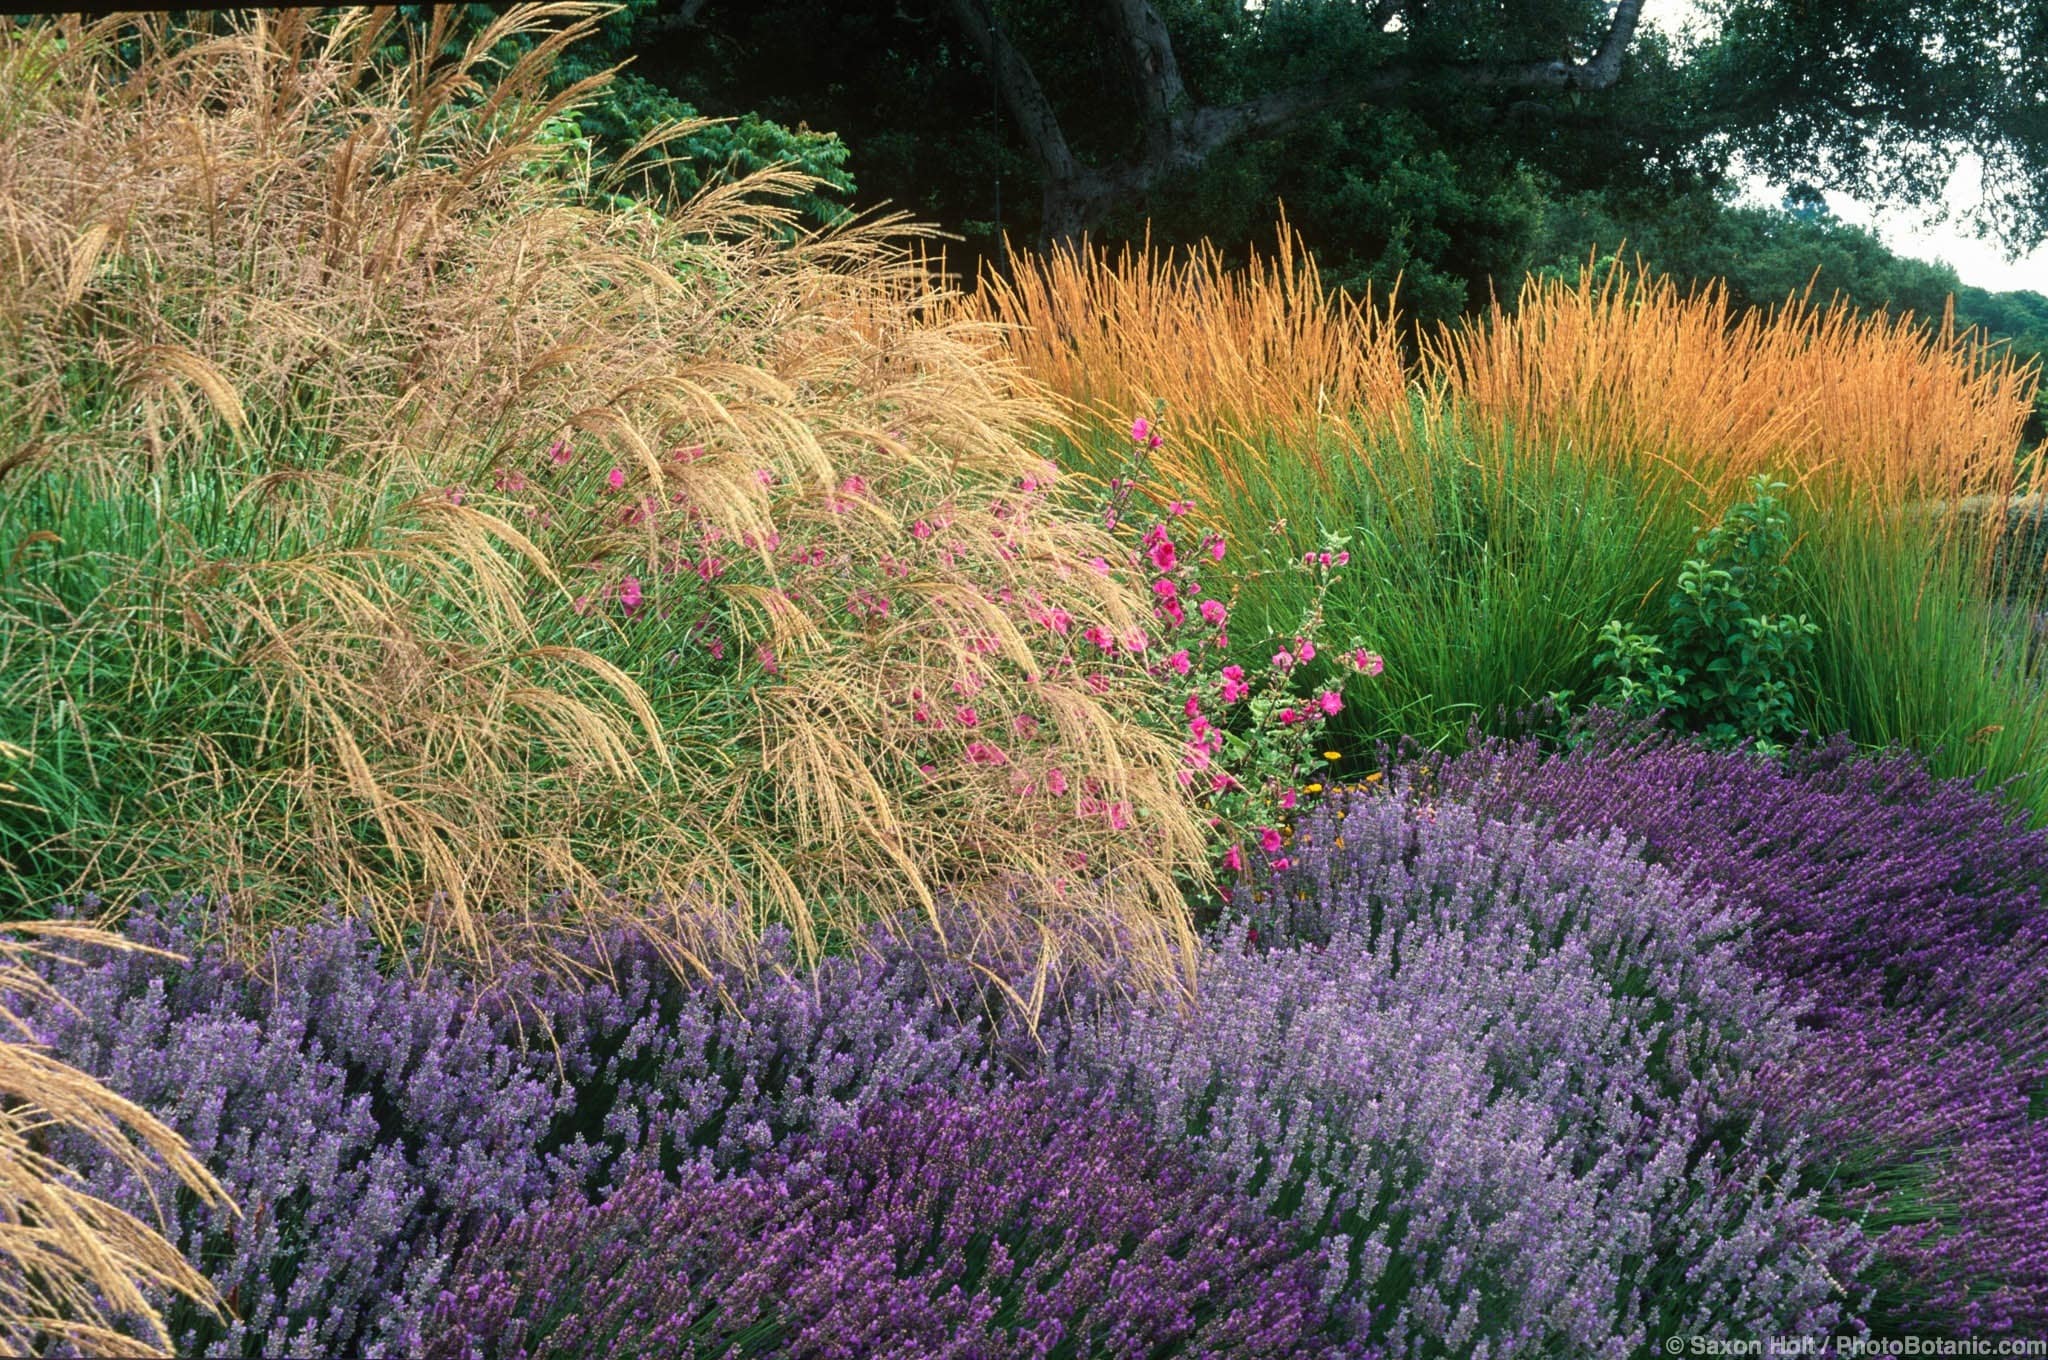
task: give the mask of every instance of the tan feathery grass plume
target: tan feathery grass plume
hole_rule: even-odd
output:
[[[747,957],[750,935],[779,919],[811,948],[952,894],[1022,911],[1070,953],[1127,949],[1158,982],[1187,977],[1193,938],[1173,876],[1202,873],[1201,829],[1175,780],[1177,742],[1057,667],[1063,645],[1024,619],[1038,599],[1125,634],[1147,613],[1135,584],[1086,569],[1116,549],[1102,533],[1017,503],[1019,483],[1042,473],[1027,436],[1057,411],[934,286],[897,218],[795,236],[788,198],[811,182],[778,168],[673,208],[599,206],[547,121],[599,87],[548,94],[547,69],[608,7],[514,5],[451,56],[444,13],[391,64],[389,12],[260,12],[198,35],[146,18],[132,71],[110,59],[128,20],[42,22],[0,31],[0,429],[36,431],[24,449],[0,447],[13,514],[64,530],[0,589],[0,677],[30,747],[73,749],[72,769],[126,772],[47,848],[78,868],[66,891],[202,890],[229,897],[249,935],[335,900],[374,916],[385,938],[478,958],[577,931],[661,922],[674,958]],[[1019,799],[1009,777],[1045,757],[921,777],[910,694],[981,685],[989,712],[1067,705],[1096,713],[1059,757],[1072,779],[1140,812],[1136,837],[1077,810]],[[787,652],[778,674],[682,689],[619,613],[582,609],[630,572],[657,585],[714,536],[720,558],[749,564],[712,590],[752,646]],[[864,572],[904,572],[894,615],[853,620],[771,545],[796,537]],[[521,34],[536,46],[504,69],[496,44]],[[688,128],[650,130],[652,151]]]
[[[217,1313],[223,1305],[212,1285],[154,1228],[86,1192],[70,1169],[47,1152],[48,1130],[60,1127],[101,1145],[139,1178],[167,1169],[206,1203],[228,1204],[228,1196],[175,1131],[86,1074],[36,1049],[30,1027],[1,999],[0,1024],[14,1033],[0,1039],[0,1253],[0,1344],[11,1354],[31,1354],[61,1339],[89,1354],[122,1357],[169,1356],[171,1343],[154,1299],[178,1293]],[[62,959],[58,947],[84,945],[134,949],[142,947],[88,925],[66,922],[9,923],[0,939],[0,998],[30,996],[63,1004],[61,992],[30,964],[36,959]]]

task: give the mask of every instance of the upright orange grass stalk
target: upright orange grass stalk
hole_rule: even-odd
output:
[[[1914,503],[2013,494],[2027,479],[2017,446],[2040,374],[1989,348],[1981,336],[1955,334],[1951,312],[1936,327],[1907,315],[1862,314],[1838,301],[1824,307],[1797,296],[1775,309],[1732,316],[1721,284],[1688,293],[1641,268],[1587,265],[1575,282],[1530,278],[1511,312],[1499,306],[1444,330],[1425,349],[1429,367],[1489,424],[1594,459],[1666,463],[1694,484],[1700,513],[1711,516],[1739,497],[1748,478],[1759,471],[1782,475],[1816,497],[1886,513]]]
[[[159,1162],[206,1202],[228,1203],[226,1193],[176,1132],[85,1073],[50,1058],[33,1045],[27,1024],[0,999],[0,1049],[0,1346],[9,1355],[37,1354],[56,1341],[67,1342],[85,1354],[114,1357],[169,1356],[170,1340],[152,1295],[178,1294],[216,1312],[222,1304],[211,1284],[157,1230],[78,1188],[74,1174],[46,1151],[48,1132],[54,1126],[89,1139],[114,1152],[127,1169],[142,1178],[158,1173]],[[90,945],[132,950],[141,947],[84,924],[11,923],[0,943],[0,997],[30,995],[61,1002],[61,994],[29,964],[34,957],[54,957],[51,946]]]
[[[1385,307],[1324,287],[1313,258],[1295,232],[1283,220],[1272,256],[1254,255],[1243,268],[1228,267],[1218,249],[1206,243],[1177,258],[1146,243],[1111,253],[1088,245],[1055,247],[1050,254],[1014,253],[1010,277],[988,276],[962,304],[968,315],[1003,326],[1005,353],[1080,413],[1113,424],[1162,409],[1183,440],[1163,450],[1159,469],[1170,476],[1187,435],[1277,433],[1315,455],[1315,435],[1328,421],[1391,413],[1405,404],[1406,377],[1390,299]]]

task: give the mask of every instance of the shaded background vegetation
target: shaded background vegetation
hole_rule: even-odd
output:
[[[1513,298],[1526,272],[1573,274],[1590,257],[1625,252],[1683,285],[1720,278],[1734,307],[1775,305],[1794,293],[1938,319],[1953,297],[1956,323],[2005,340],[2022,360],[2048,351],[2048,294],[1965,287],[1949,265],[1898,256],[1867,230],[1832,217],[1818,191],[1835,187],[1898,203],[1934,203],[1961,146],[1987,158],[1983,223],[2016,250],[2041,239],[2048,131],[2026,116],[2044,76],[2048,13],[2016,0],[1960,0],[1912,12],[1893,4],[1777,6],[1733,0],[1702,11],[1706,36],[1685,45],[1639,24],[1611,89],[1473,89],[1480,61],[1589,52],[1610,11],[1594,4],[1272,5],[1249,11],[1230,0],[1160,0],[1148,9],[1163,21],[1191,98],[1218,105],[1400,60],[1405,79],[1225,145],[1112,204],[1089,229],[1096,242],[1215,243],[1235,261],[1286,215],[1333,286],[1385,295],[1398,281],[1403,324],[1422,328]],[[637,180],[640,190],[687,193],[722,166],[737,174],[790,160],[829,185],[803,204],[811,221],[886,203],[956,233],[948,261],[967,278],[1041,236],[1044,175],[986,59],[946,0],[845,0],[830,6],[690,0],[632,0],[556,68],[559,86],[623,60],[632,64],[577,121],[600,159],[624,149],[647,125],[694,111],[736,119],[680,143],[672,170]],[[1109,5],[1000,0],[982,11],[1030,65],[1078,159],[1097,165],[1133,155],[1143,138],[1139,90]],[[1736,202],[1737,166],[1764,168],[1793,187],[1776,208]],[[470,4],[449,41],[474,34],[492,9]],[[1392,32],[1372,28],[1380,13],[1397,14]],[[2027,435],[2048,435],[2040,405]]]

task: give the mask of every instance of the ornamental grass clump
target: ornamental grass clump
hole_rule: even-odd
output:
[[[1295,826],[1288,869],[1250,920],[1227,925],[1205,957],[1196,1011],[1146,1005],[1082,1028],[1075,1052],[1161,1130],[1188,1138],[1206,1162],[1322,1248],[1326,1289],[1375,1354],[1633,1356],[1666,1335],[1823,1334],[1853,1317],[1858,1234],[1822,1220],[1796,1185],[1811,1152],[1757,1123],[1751,1107],[1772,1070],[1791,1060],[1794,1032],[1786,1001],[1741,959],[1746,913],[1642,862],[1620,836],[1556,838],[1534,826],[1383,795],[1334,798]]]
[[[447,969],[419,978],[380,966],[384,954],[361,919],[281,931],[253,969],[202,939],[211,919],[203,903],[178,901],[135,914],[131,933],[145,945],[189,952],[190,963],[139,950],[91,956],[70,990],[73,1008],[31,995],[21,1015],[51,1051],[160,1115],[243,1209],[239,1218],[218,1199],[174,1195],[176,1176],[133,1168],[122,1148],[59,1134],[54,1152],[118,1212],[172,1212],[170,1259],[194,1290],[227,1300],[226,1319],[183,1304],[168,1310],[169,1340],[182,1355],[405,1355],[454,1255],[490,1217],[506,1220],[568,1192],[597,1194],[633,1170],[740,1169],[795,1136],[819,1136],[913,1086],[978,1091],[1031,1064],[1038,1049],[999,991],[934,947],[828,960],[816,974],[790,974],[791,951],[772,942],[754,972],[722,968],[718,982],[679,978],[648,943],[617,937],[608,953],[583,952],[574,981],[513,965],[487,983]]]
[[[1589,263],[1575,281],[1531,276],[1510,309],[1500,304],[1431,338],[1425,362],[1458,397],[1498,427],[1617,461],[1672,465],[1693,481],[1698,514],[1709,519],[1740,498],[1750,477],[1773,471],[1817,498],[1878,513],[1919,502],[2007,496],[2028,488],[2019,447],[2040,374],[1975,333],[1956,335],[1951,317],[1934,327],[1910,315],[1862,314],[1839,300],[1823,308],[1796,296],[1774,309],[1732,313],[1721,284],[1682,294],[1673,281],[1615,261],[1602,270]]]
[[[1283,221],[1270,259],[1253,252],[1244,268],[1230,268],[1214,245],[1203,244],[1178,259],[1145,243],[1111,252],[1086,245],[1055,245],[1048,253],[1014,252],[1007,276],[986,275],[962,305],[964,313],[1003,326],[1003,351],[1065,402],[1070,411],[1115,432],[1133,411],[1162,411],[1183,431],[1253,437],[1271,431],[1290,441],[1311,443],[1326,423],[1362,410],[1382,414],[1406,409],[1406,369],[1392,310],[1324,286],[1312,256],[1298,235]],[[1187,441],[1161,455],[1159,470],[1169,481],[1204,450]]]
[[[258,13],[217,34],[172,32],[165,18],[37,21],[0,27],[0,538],[0,735],[31,753],[0,847],[30,899],[202,888],[234,904],[240,945],[335,898],[432,962],[637,923],[701,966],[747,957],[762,926],[781,921],[808,957],[873,921],[934,914],[942,892],[980,901],[955,927],[1044,941],[1047,952],[1116,948],[1155,983],[1184,978],[1194,947],[1175,874],[1202,872],[1200,828],[1173,777],[1178,750],[1136,654],[1084,652],[1037,620],[1051,614],[1137,637],[1149,602],[1105,535],[1048,504],[1051,473],[1025,438],[1054,412],[959,319],[888,220],[800,235],[791,204],[811,183],[777,169],[676,202],[625,204],[579,171],[557,124],[608,77],[545,94],[550,65],[608,11],[588,3],[512,7],[450,57],[445,13],[395,66],[382,56],[389,11]],[[614,176],[691,128],[654,128]],[[519,34],[538,40],[502,72],[491,54]],[[557,930],[537,906],[557,889],[571,894]]]
[[[2048,833],[2027,829],[2001,800],[1959,779],[1935,779],[1921,759],[1899,750],[1864,758],[1842,737],[1773,762],[1743,751],[1711,752],[1595,714],[1570,750],[1548,755],[1534,742],[1486,741],[1431,776],[1440,793],[1504,815],[1518,808],[1553,819],[1561,831],[1619,829],[1651,856],[1756,911],[1749,958],[1807,1004],[1798,1058],[1776,1102],[1807,1125],[1834,1212],[1867,1216],[1876,1249],[1874,1326],[1888,1331],[2048,1329],[2048,1129],[2040,1104],[2048,1090]]]
[[[929,1091],[867,1110],[858,1120],[735,1178],[694,1167],[674,1182],[638,1177],[595,1205],[570,1194],[544,1209],[490,1230],[457,1263],[425,1329],[423,1353],[438,1360],[486,1360],[599,1355],[854,1357],[1300,1357],[1325,1353],[1314,1263],[1235,1194],[1105,1102],[1053,1084],[1033,1083],[972,1100]]]

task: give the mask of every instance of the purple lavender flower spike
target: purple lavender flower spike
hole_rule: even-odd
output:
[[[1786,1002],[1740,959],[1745,913],[1686,891],[1677,878],[1642,863],[1619,836],[1559,840],[1526,823],[1500,823],[1456,806],[1368,796],[1329,803],[1298,824],[1290,871],[1273,879],[1256,934],[1239,921],[1205,958],[1198,1011],[1151,1006],[1083,1030],[1075,1048],[1159,1128],[1188,1138],[1205,1160],[1262,1205],[1325,1243],[1324,1288],[1357,1332],[1388,1356],[1635,1355],[1664,1335],[1823,1333],[1843,1323],[1858,1234],[1818,1218],[1810,1197],[1791,1192],[1806,1149],[1752,1128],[1746,1113],[1764,1075],[1791,1056],[1794,1034]]]

